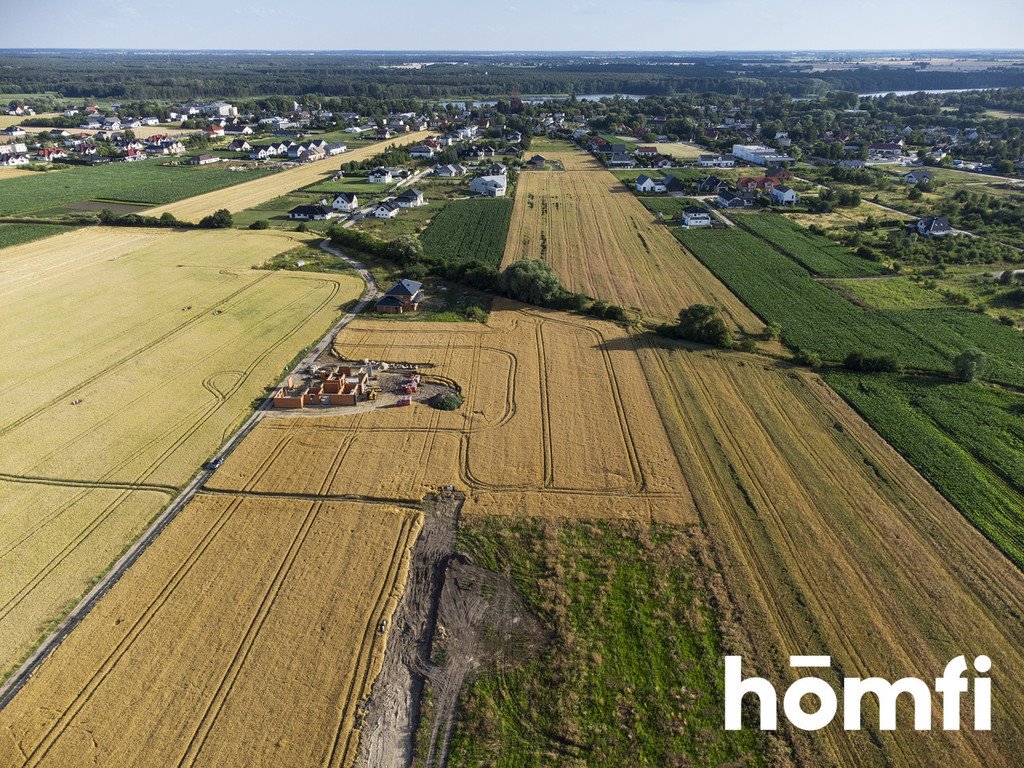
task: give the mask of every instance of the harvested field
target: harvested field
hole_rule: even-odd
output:
[[[9,167],[5,166],[0,168],[0,181],[21,176],[34,175],[38,174],[40,172],[17,167]]]
[[[547,160],[561,163],[565,171],[590,171],[603,170],[604,166],[591,154],[566,141],[554,140],[543,137],[534,137],[531,143],[530,149],[525,152],[525,160],[536,154],[542,154]]]
[[[652,215],[633,194],[608,172],[592,173],[566,171],[562,173],[524,172],[519,180],[503,265],[525,258],[544,259],[552,265],[568,288],[627,307],[634,307],[655,318],[675,318],[682,307],[695,303],[718,304],[731,324],[749,332],[759,332],[764,324],[672,237],[668,227],[656,224]]]
[[[666,142],[653,144],[659,153],[666,155],[680,161],[693,161],[703,154],[708,154],[710,151],[692,143],[683,141],[676,142]]]
[[[471,323],[400,323],[358,320],[345,329],[336,341],[336,351],[346,358],[402,361],[433,365],[424,372],[459,382],[467,401],[458,411],[444,412],[420,405],[348,415],[265,419],[221,468],[209,486],[230,493],[243,486],[252,468],[270,461],[271,475],[253,486],[254,492],[309,494],[324,481],[325,472],[335,472],[329,493],[416,500],[445,483],[468,489],[464,513],[527,514],[550,516],[626,517],[674,522],[692,520],[692,506],[628,334],[612,324],[522,308],[507,301],[496,303],[487,326]]]
[[[285,171],[177,202],[151,209],[148,214],[156,216],[168,211],[181,220],[194,222],[220,209],[226,209],[234,213],[256,206],[308,185],[324,181],[338,170],[341,164],[368,159],[391,147],[417,143],[431,135],[428,130],[401,135],[392,140],[371,144],[329,159],[300,165]]]
[[[242,496],[197,496],[0,715],[0,764],[27,766],[108,765],[131,766],[350,766],[355,757],[357,708],[379,670],[388,634],[379,628],[393,613],[407,577],[410,549],[422,521],[418,511],[391,506],[311,500],[253,498]]]
[[[667,346],[640,350],[653,389],[665,395],[657,401],[700,515],[713,540],[724,577],[744,619],[746,649],[742,650],[751,672],[779,681],[794,679],[787,662],[790,654],[830,654],[838,676],[937,677],[951,657],[988,654],[1003,680],[1018,680],[1024,672],[1024,576],[816,376],[773,369],[758,359]],[[898,732],[878,732],[876,711],[864,719],[877,725],[864,732],[845,732],[840,724],[796,740],[799,756],[808,765],[1015,765],[1024,735],[1024,691],[1008,683],[994,699],[994,732],[915,732],[903,718]]]
[[[275,233],[90,228],[0,250],[0,299],[5,309],[0,383],[6,396],[0,427],[0,479],[10,484],[0,512],[0,676],[5,676],[45,630],[116,557],[246,416],[254,400],[278,379],[284,366],[336,318],[338,305],[360,294],[362,282],[351,276],[255,271],[249,268],[299,244],[294,236]]]

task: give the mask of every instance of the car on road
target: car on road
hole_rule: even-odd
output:
[[[215,470],[219,468],[224,462],[224,457],[218,457],[209,461],[204,464],[204,469],[211,470]]]

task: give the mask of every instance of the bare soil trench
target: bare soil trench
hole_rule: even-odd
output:
[[[505,576],[479,567],[454,549],[463,494],[444,492],[423,501],[424,523],[414,548],[407,587],[392,620],[382,669],[361,709],[361,732],[357,768],[388,768],[411,765],[415,754],[420,754],[424,768],[442,768],[447,762],[448,747],[460,691],[481,668],[514,665],[516,660],[538,651],[546,641],[546,633]],[[424,692],[429,685],[431,702],[429,722],[422,728]],[[426,741],[417,746],[417,737]]]

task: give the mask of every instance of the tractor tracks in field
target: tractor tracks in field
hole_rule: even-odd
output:
[[[139,558],[173,519],[203,488],[219,465],[261,421],[270,407],[274,387],[250,416],[229,438],[214,457],[214,463],[198,471],[168,506],[152,521],[150,525],[27,658],[0,686],[0,711],[11,701],[46,659]],[[325,239],[320,247],[355,268],[363,279],[366,287],[359,301],[328,330],[310,352],[292,368],[288,375],[293,375],[307,366],[328,348],[337,334],[354,319],[378,295],[377,283],[365,266],[331,247]],[[128,354],[107,369],[121,365],[143,353],[155,342]],[[0,435],[8,432],[26,421],[32,414],[0,427]],[[182,330],[180,325],[161,338],[170,337]],[[68,395],[62,393],[45,405],[50,405]],[[194,322],[204,315],[198,315],[186,323]],[[105,372],[94,374],[93,379],[101,377]],[[250,288],[251,283],[237,293]],[[31,758],[25,765],[34,764]],[[226,297],[221,304],[233,297]]]

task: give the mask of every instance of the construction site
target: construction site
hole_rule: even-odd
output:
[[[415,402],[433,404],[461,402],[461,388],[454,381],[423,372],[430,365],[365,360],[360,362],[335,360],[328,352],[323,357],[300,374],[289,376],[284,385],[276,389],[272,397],[273,409],[286,411],[317,409],[333,412],[339,407],[361,412],[381,408],[410,406]]]

